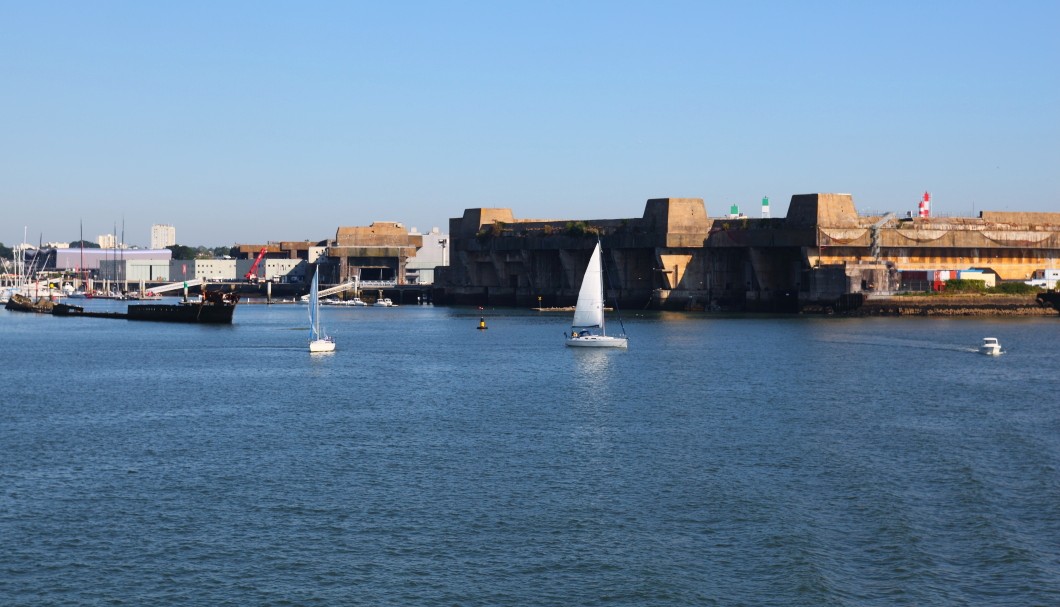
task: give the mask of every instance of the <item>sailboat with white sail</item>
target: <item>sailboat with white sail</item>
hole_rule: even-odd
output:
[[[315,270],[312,280],[309,297],[309,310],[310,326],[309,349],[311,353],[322,352],[330,352],[335,350],[336,345],[333,339],[325,333],[320,324],[320,306],[318,280],[318,271]]]
[[[572,347],[601,347],[628,348],[628,338],[624,335],[608,336],[605,329],[603,277],[601,254],[601,244],[597,242],[584,275],[576,305],[570,336],[566,338],[566,345]]]

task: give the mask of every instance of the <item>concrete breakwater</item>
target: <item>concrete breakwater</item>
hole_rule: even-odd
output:
[[[843,316],[1054,316],[1058,313],[1051,305],[1044,305],[1033,295],[936,295],[934,296],[898,296],[883,298],[870,298],[865,300],[860,307],[840,312]]]
[[[432,301],[439,304],[527,307],[564,307],[575,303],[584,269],[597,242],[604,248],[606,299],[625,309],[715,310],[781,313],[978,314],[1040,314],[1031,296],[1025,304],[989,299],[971,302],[929,299],[924,305],[912,299],[886,301],[859,312],[860,304],[897,292],[940,290],[946,281],[972,271],[986,286],[1026,280],[1040,270],[1060,267],[1060,214],[982,211],[978,217],[900,217],[901,212],[859,213],[850,194],[821,193],[792,195],[786,217],[750,218],[733,213],[711,217],[702,198],[663,198],[647,200],[642,216],[617,219],[518,219],[509,208],[473,208],[450,220],[449,266],[436,270]]]

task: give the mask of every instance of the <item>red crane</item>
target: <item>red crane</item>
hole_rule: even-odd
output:
[[[267,247],[262,247],[251,267],[244,276],[244,279],[248,281],[255,282],[259,279],[256,273],[258,268],[262,260],[265,256],[267,252]]]

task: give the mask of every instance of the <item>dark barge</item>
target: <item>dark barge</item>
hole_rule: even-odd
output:
[[[231,324],[235,308],[240,296],[236,293],[204,292],[199,301],[185,301],[176,305],[160,304],[149,304],[129,305],[126,312],[98,312],[86,311],[80,306],[59,303],[54,305],[51,313],[56,316],[70,316],[148,321],[210,324]]]
[[[5,309],[12,311],[28,312],[46,314],[52,314],[55,303],[48,298],[42,297],[35,300],[15,292],[5,304]]]
[[[1051,290],[1045,292],[1039,293],[1036,297],[1038,304],[1044,307],[1050,307],[1060,313],[1060,291]]]

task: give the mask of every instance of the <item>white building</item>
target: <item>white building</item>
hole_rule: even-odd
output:
[[[194,259],[186,260],[174,259],[169,262],[169,280],[177,281],[201,278],[210,281],[234,281],[241,280],[255,260],[215,259]],[[306,261],[299,259],[263,259],[257,271],[262,280],[286,283],[300,283],[305,281]]]
[[[305,283],[305,260],[269,260],[266,258],[259,267],[258,272],[264,280],[282,283]]]
[[[120,249],[127,250],[130,248],[128,244],[123,242],[119,242],[117,235],[113,234],[105,234],[97,236],[97,242],[101,249]]]
[[[439,228],[435,227],[429,233],[423,234],[422,247],[417,250],[414,257],[409,257],[406,263],[406,283],[411,284],[434,284],[434,269],[438,266],[448,266],[449,235],[440,232]],[[414,226],[409,235],[419,235],[418,231]]]
[[[166,224],[154,224],[151,228],[151,232],[150,249],[162,249],[176,244],[175,234],[175,230],[174,226]]]
[[[271,281],[279,283],[301,283],[306,282],[306,272],[307,264],[305,260],[299,259],[272,259],[264,258],[258,268],[257,273],[261,280]],[[254,260],[239,260],[237,271],[240,277],[246,274]]]
[[[184,260],[174,259],[169,262],[169,272],[170,280],[177,281],[201,278],[210,281],[217,281],[224,280],[231,281],[237,279],[237,260],[211,259],[196,259]]]
[[[102,280],[108,280],[120,283],[135,283],[141,281],[156,282],[160,281],[165,282],[170,280],[170,273],[171,261],[164,259],[112,259],[108,260],[99,260],[98,278]]]
[[[55,268],[62,270],[94,270],[99,269],[101,278],[104,272],[101,266],[104,261],[157,261],[168,264],[172,256],[171,250],[165,249],[158,250],[130,249],[94,249],[67,248],[54,250]],[[151,274],[146,277],[147,280],[166,280],[164,273],[157,270],[151,270]],[[115,270],[116,266],[108,266],[107,278],[113,279],[121,270]],[[124,275],[132,276],[131,270]]]

